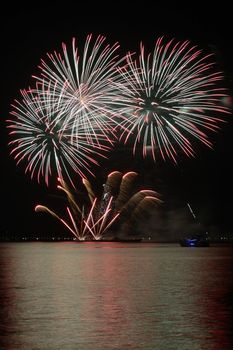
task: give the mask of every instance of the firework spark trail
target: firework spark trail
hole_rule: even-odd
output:
[[[93,216],[93,210],[97,208],[96,203],[97,198],[95,200],[92,207],[89,215],[87,221],[84,221],[87,227],[91,233],[95,240],[100,240],[103,236],[105,232],[113,223],[117,218],[119,215],[119,213],[115,213],[114,215],[109,215],[112,210],[111,205],[112,207],[112,203],[113,197],[111,196],[105,209],[102,216],[98,208],[98,215],[96,219],[95,214]],[[91,226],[90,227],[89,221],[91,222]]]
[[[68,218],[64,219],[46,206],[42,205],[38,205],[34,208],[36,212],[45,212],[53,216],[59,221],[74,235],[77,240],[83,241],[92,237],[93,240],[98,240],[102,238],[105,232],[113,223],[119,215],[119,213],[112,213],[112,205],[113,197],[110,198],[104,211],[99,210],[100,206],[98,198],[96,196],[93,201],[91,197],[89,197],[91,203],[90,207],[83,204],[79,205],[63,179],[58,179],[60,185],[56,186],[65,193],[67,197],[69,204],[66,208],[68,214]],[[83,181],[84,185],[86,186],[86,181]]]
[[[116,84],[120,92],[118,99],[119,113],[125,116],[121,123],[124,128],[121,133],[120,139],[127,143],[133,138],[133,153],[135,153],[138,145],[142,143],[142,153],[144,157],[150,153],[155,161],[157,149],[164,160],[168,158],[176,162],[178,148],[187,156],[195,156],[194,140],[197,140],[211,148],[212,144],[207,133],[218,131],[220,123],[224,121],[223,116],[230,111],[222,102],[226,94],[226,90],[219,85],[223,80],[223,74],[215,69],[215,64],[210,61],[212,55],[205,55],[188,41],[180,42],[172,40],[165,44],[163,38],[159,38],[155,44],[153,53],[146,54],[143,44],[141,44],[139,57],[135,59],[130,52],[126,57],[127,64],[119,70],[121,77],[121,82]]]
[[[79,204],[81,200],[80,197],[76,198],[63,179],[58,179],[59,183],[58,188],[65,193],[69,204],[66,208],[69,217],[66,220],[47,207],[42,205],[38,205],[34,208],[36,212],[47,212],[61,222],[77,239],[81,241],[89,239],[96,240],[101,240],[106,232],[116,221],[120,221],[127,233],[132,226],[131,218],[135,222],[137,218],[143,215],[156,204],[157,205],[161,203],[158,193],[152,190],[144,190],[131,194],[132,186],[137,173],[133,172],[129,172],[123,175],[120,171],[114,171],[108,175],[103,192],[99,199],[93,192],[91,184],[87,180],[83,179],[83,184],[86,189],[89,202]],[[129,192],[127,194],[127,187]],[[116,202],[118,205],[116,209]]]
[[[16,100],[12,106],[13,110],[11,112],[12,118],[7,121],[7,127],[11,130],[10,135],[13,140],[9,143],[12,149],[11,152],[14,156],[18,164],[22,162],[26,165],[25,173],[29,172],[32,178],[36,177],[39,183],[43,177],[46,184],[49,185],[50,178],[54,177],[67,178],[72,185],[73,183],[70,174],[70,169],[77,173],[82,177],[86,177],[89,174],[94,175],[90,169],[90,164],[98,165],[96,157],[107,157],[104,155],[110,148],[106,145],[99,144],[106,139],[99,134],[99,140],[95,142],[96,138],[96,132],[90,145],[86,137],[86,129],[80,125],[77,133],[71,137],[72,133],[72,126],[68,121],[61,104],[61,99],[56,99],[56,92],[49,86],[40,85],[40,96],[36,95],[36,90],[21,90],[21,101]],[[46,98],[46,104],[43,102]],[[89,131],[89,137],[92,132]]]
[[[121,210],[121,209],[129,200],[132,195],[133,188],[135,185],[135,181],[138,175],[136,172],[130,171],[123,175],[122,178],[119,189],[119,192],[117,197],[115,201],[115,204],[116,210]]]
[[[76,238],[81,240],[81,235],[80,237],[79,232],[75,223],[74,227],[75,225],[74,229],[63,219],[53,211],[48,208],[48,207],[41,205],[37,205],[35,208],[35,212],[45,212],[53,216],[54,217],[64,225]],[[73,220],[72,221],[73,223]]]

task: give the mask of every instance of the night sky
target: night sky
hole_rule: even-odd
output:
[[[167,8],[162,10],[156,7],[132,9],[127,11],[121,8],[115,10],[106,9],[108,13],[104,16],[103,9],[70,8],[68,5],[59,9],[53,8],[40,8],[36,10],[17,9],[2,11],[0,33],[2,50],[0,106],[1,110],[0,129],[1,195],[1,219],[0,230],[4,231],[25,233],[30,232],[65,231],[53,218],[33,212],[35,205],[39,203],[47,205],[54,202],[55,188],[47,189],[44,184],[37,184],[35,180],[31,181],[30,176],[24,174],[23,166],[17,166],[9,151],[8,144],[9,140],[5,123],[11,109],[10,105],[14,99],[19,97],[19,90],[30,86],[33,82],[31,75],[38,73],[37,66],[46,53],[61,49],[61,42],[69,44],[73,36],[82,41],[89,33],[105,35],[109,43],[120,42],[122,52],[138,50],[141,39],[151,51],[156,39],[162,35],[181,40],[189,39],[195,44],[214,53],[219,65],[224,72],[226,85],[232,93],[233,61],[232,19],[227,9],[213,9],[203,14],[199,9],[195,11],[176,10]],[[188,159],[181,156],[177,166],[158,160],[155,164],[148,159],[144,160],[139,157],[134,157],[125,147],[119,147],[96,169],[97,183],[101,184],[111,170],[138,170],[143,185],[160,191],[166,203],[163,208],[169,215],[163,225],[171,229],[179,222],[181,212],[189,214],[185,203],[190,202],[195,212],[208,229],[227,232],[232,230],[232,133],[233,129],[232,116],[230,115],[218,134],[212,134],[211,139],[215,147],[212,151],[198,144],[196,158]],[[94,177],[91,182],[95,182]]]

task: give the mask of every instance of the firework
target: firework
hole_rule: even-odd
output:
[[[159,194],[151,190],[142,190],[130,195],[137,172],[129,172],[123,175],[120,171],[115,171],[108,175],[107,180],[103,187],[102,195],[99,197],[95,194],[89,181],[83,178],[83,183],[87,192],[88,198],[84,200],[72,192],[64,181],[59,179],[58,189],[62,190],[66,195],[68,202],[66,209],[66,218],[62,217],[46,206],[38,205],[34,208],[36,212],[47,212],[58,220],[74,235],[77,240],[83,241],[88,239],[95,240],[101,240],[106,232],[119,220],[118,224],[124,228],[124,233],[128,233],[135,221],[135,217],[140,218],[154,206],[162,202],[159,198]]]
[[[62,108],[65,113],[69,123],[72,123],[72,135],[76,136],[79,131],[80,127],[85,130],[86,137],[91,144],[94,138],[94,143],[99,141],[97,129],[104,135],[109,142],[113,144],[114,127],[119,124],[116,117],[117,113],[114,107],[114,101],[116,92],[114,87],[120,78],[117,68],[123,60],[117,53],[119,46],[118,42],[112,45],[106,44],[106,38],[100,35],[94,40],[91,35],[88,35],[83,47],[76,45],[76,40],[74,37],[71,47],[63,43],[61,53],[55,52],[52,54],[48,54],[47,60],[41,60],[40,68],[41,74],[33,77],[38,81],[41,82],[46,86],[52,86],[56,96],[60,103]],[[44,102],[46,105],[46,98]]]
[[[130,52],[126,57],[127,63],[124,67],[119,69],[122,79],[118,86],[120,93],[118,98],[119,106],[119,112],[125,117],[121,124],[123,127],[120,138],[126,143],[133,139],[133,153],[138,148],[142,147],[142,153],[144,157],[150,154],[155,161],[157,151],[165,161],[168,158],[176,162],[178,150],[188,156],[195,156],[194,141],[199,141],[207,146],[212,148],[212,144],[207,133],[217,131],[225,113],[229,112],[228,108],[223,104],[223,100],[226,95],[226,90],[220,86],[224,76],[216,69],[210,54],[206,55],[188,41],[180,42],[173,40],[165,43],[163,38],[158,38],[152,53],[146,54],[143,44],[141,44],[139,57],[135,59]]]
[[[95,41],[90,34],[86,40],[83,48],[77,48],[75,39],[73,39],[72,47],[68,48],[64,43],[62,53],[48,54],[48,62],[41,60],[40,70],[41,74],[35,77],[35,87],[20,91],[22,100],[16,100],[12,106],[11,119],[6,122],[11,130],[10,135],[12,139],[10,145],[17,164],[24,163],[26,171],[30,173],[32,178],[36,177],[39,183],[43,177],[48,186],[51,178],[59,178],[73,182],[70,173],[70,169],[79,174],[81,178],[94,175],[90,165],[98,165],[98,157],[106,157],[106,152],[113,146],[116,139],[114,128],[118,125],[119,115],[116,119],[116,109],[114,105],[115,87],[119,77],[117,68],[122,60],[117,53],[120,44],[109,45],[105,43],[105,37],[99,35]]]
[[[97,143],[96,138],[96,133],[93,129],[94,136],[90,144],[86,136],[86,129],[80,125],[79,129],[75,136],[71,134],[73,125],[69,123],[65,112],[62,106],[62,100],[57,99],[55,90],[48,86],[40,85],[40,95],[37,94],[35,89],[27,91],[22,89],[21,94],[21,101],[16,100],[12,106],[11,119],[7,121],[10,130],[10,135],[13,140],[10,142],[11,152],[17,162],[25,164],[25,172],[31,173],[31,178],[36,177],[39,183],[43,179],[48,186],[51,177],[54,178],[60,177],[61,179],[66,178],[72,183],[72,179],[70,176],[70,169],[77,173],[82,177],[86,177],[87,174],[93,174],[90,169],[90,164],[98,164],[96,159],[98,155],[104,157],[104,153],[110,148],[106,145],[100,145],[101,140],[106,141],[99,131]],[[89,130],[89,136],[92,134]],[[43,101],[46,100],[46,105]]]

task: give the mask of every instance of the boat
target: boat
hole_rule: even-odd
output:
[[[199,235],[197,236],[187,237],[183,239],[182,238],[179,242],[182,247],[209,247],[210,244],[208,238],[205,236]]]
[[[206,233],[201,233],[190,236],[180,239],[180,241],[179,242],[182,247],[209,247],[210,243],[209,244],[208,232],[204,232]],[[191,207],[191,206],[188,202],[187,205],[192,216],[196,223],[197,218],[196,215]],[[197,224],[200,226],[200,223]]]

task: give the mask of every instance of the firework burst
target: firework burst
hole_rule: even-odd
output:
[[[9,143],[16,162],[25,164],[25,172],[31,173],[31,178],[36,177],[39,183],[43,179],[48,186],[51,177],[57,177],[68,179],[72,184],[72,179],[70,176],[71,169],[82,177],[86,177],[86,174],[92,174],[90,168],[90,164],[98,164],[96,160],[97,156],[104,156],[104,154],[110,147],[99,144],[105,141],[104,134],[102,138],[100,131],[93,131],[95,134],[90,144],[86,135],[86,129],[81,125],[75,135],[72,135],[72,124],[69,123],[65,112],[61,105],[62,101],[56,98],[56,91],[49,86],[45,87],[40,84],[40,92],[38,96],[35,89],[27,91],[22,89],[21,94],[22,98],[21,101],[16,100],[12,107],[12,120],[7,120],[10,131],[10,135],[13,140]],[[98,133],[98,141],[94,142]],[[91,138],[91,131],[89,135]]]
[[[7,121],[10,130],[12,152],[18,164],[24,162],[26,171],[31,173],[32,178],[36,177],[39,183],[43,177],[48,186],[51,178],[59,178],[73,182],[70,173],[70,168],[84,178],[89,174],[94,175],[90,165],[98,165],[98,157],[106,157],[106,152],[113,146],[116,139],[114,129],[119,122],[119,118],[116,118],[116,107],[114,107],[115,86],[119,78],[119,74],[117,68],[122,60],[118,56],[117,51],[119,47],[118,42],[111,46],[105,43],[105,37],[99,35],[95,41],[90,34],[86,40],[82,49],[77,48],[75,39],[73,39],[71,48],[63,44],[61,53],[48,54],[48,62],[41,60],[40,76],[34,76],[36,87],[21,91],[21,101],[16,100],[12,106],[11,119]]]
[[[101,134],[105,136],[108,142],[112,143],[113,130],[118,123],[116,116],[116,108],[114,108],[114,103],[116,91],[114,87],[120,78],[117,68],[123,60],[117,53],[119,46],[118,42],[113,45],[106,44],[106,37],[99,35],[95,41],[91,35],[88,35],[83,48],[77,47],[75,37],[73,39],[71,47],[63,43],[61,53],[48,54],[47,60],[41,60],[40,68],[41,74],[33,77],[46,86],[52,86],[55,94],[68,120],[72,125],[72,134],[75,138],[80,128],[84,129],[89,143],[94,139],[94,143],[98,142],[99,138],[96,129],[101,130]],[[44,101],[46,105],[46,98]]]
[[[168,158],[176,163],[177,151],[181,150],[187,156],[195,156],[194,141],[197,140],[211,148],[212,144],[207,133],[217,131],[225,113],[229,112],[228,108],[221,102],[226,95],[225,89],[220,86],[223,76],[221,72],[215,70],[215,64],[211,61],[211,55],[206,55],[188,41],[180,42],[170,41],[165,43],[163,38],[158,38],[152,53],[146,54],[143,44],[141,44],[139,57],[134,60],[134,55],[129,53],[126,57],[127,65],[119,69],[122,79],[118,87],[120,91],[119,102],[119,111],[125,118],[122,122],[123,129],[120,138],[126,143],[133,139],[133,153],[141,143],[143,156],[151,154],[154,160],[156,151],[158,151],[164,160]]]

